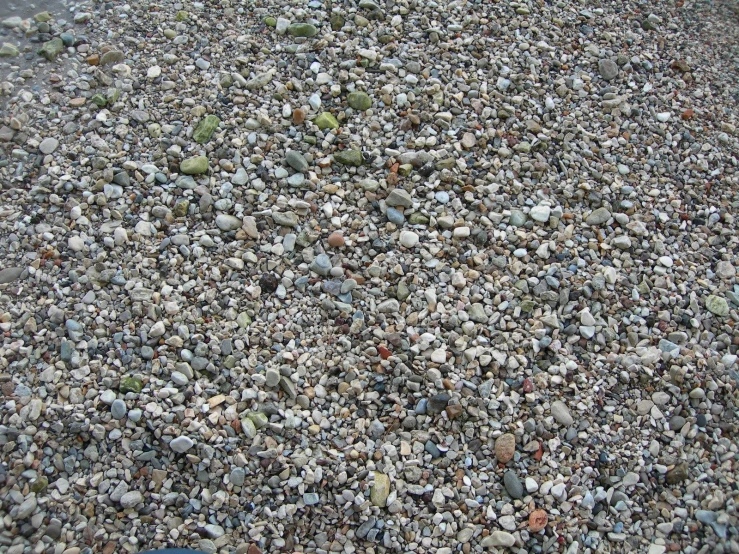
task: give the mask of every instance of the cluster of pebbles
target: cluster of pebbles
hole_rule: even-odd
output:
[[[65,13],[43,13],[0,21],[0,487],[0,550],[8,554],[134,553],[149,548],[188,546],[210,553],[551,552],[739,553],[737,420],[739,139],[739,13],[735,2],[672,1],[274,0],[94,2]]]

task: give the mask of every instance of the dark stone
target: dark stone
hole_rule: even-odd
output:
[[[445,410],[449,402],[450,398],[449,394],[445,393],[441,393],[431,397],[428,402],[427,409],[428,413],[433,414],[438,414]]]
[[[279,284],[279,280],[273,273],[267,273],[262,275],[259,282],[263,293],[274,293]]]

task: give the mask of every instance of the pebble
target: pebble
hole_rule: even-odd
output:
[[[126,415],[127,411],[127,407],[124,401],[119,399],[117,399],[112,402],[111,407],[111,414],[114,419],[123,419]]]
[[[557,422],[562,425],[566,427],[571,426],[574,422],[574,420],[570,413],[569,409],[566,404],[561,401],[554,401],[551,406],[551,411],[552,415]]]
[[[169,447],[175,452],[179,453],[183,453],[187,451],[193,447],[195,443],[188,437],[184,436],[180,436],[175,438],[169,443]]]
[[[515,435],[508,433],[506,433],[497,438],[495,444],[495,455],[499,463],[506,464],[513,458],[515,452],[516,442]]]
[[[519,499],[523,497],[523,485],[518,477],[514,471],[508,470],[504,475],[504,485],[506,490],[510,496],[514,499]]]
[[[408,248],[412,248],[416,246],[419,241],[419,237],[417,233],[410,231],[402,231],[400,235],[400,242],[404,247]]]

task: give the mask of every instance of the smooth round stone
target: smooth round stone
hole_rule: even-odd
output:
[[[345,244],[345,240],[342,234],[338,231],[332,233],[327,240],[329,246],[336,248],[343,246]]]
[[[402,245],[407,248],[413,248],[418,244],[419,240],[419,235],[412,231],[402,231],[399,240]]]
[[[517,258],[522,258],[526,256],[528,251],[524,248],[519,248],[515,250],[514,249],[513,256]]]
[[[523,485],[520,480],[516,474],[513,470],[508,470],[504,475],[504,485],[509,495],[514,499],[519,499],[523,497]]]
[[[120,399],[116,399],[111,406],[111,415],[116,419],[122,419],[126,416],[127,410],[126,405],[124,401]]]
[[[445,191],[439,191],[435,193],[435,198],[439,203],[444,204],[448,203],[450,199],[450,198],[449,194]]]
[[[110,405],[112,405],[115,400],[116,400],[116,396],[117,396],[115,392],[110,390],[107,390],[102,392],[100,396],[100,400],[105,404]]]

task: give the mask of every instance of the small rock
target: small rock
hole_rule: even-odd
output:
[[[574,420],[570,413],[568,408],[564,402],[560,401],[554,401],[551,406],[551,413],[555,420],[562,425],[566,427],[571,426],[574,422]]]
[[[371,99],[367,93],[359,91],[355,91],[350,93],[347,98],[347,102],[350,107],[358,111],[366,111],[372,107],[372,103]]]
[[[536,509],[531,512],[528,519],[529,529],[530,533],[537,533],[544,529],[548,522],[548,515],[544,510],[540,509]]]
[[[286,163],[291,167],[297,171],[303,173],[307,171],[309,167],[308,163],[304,156],[300,153],[296,151],[291,150],[286,152],[285,159]]]
[[[313,122],[320,130],[333,129],[338,129],[340,125],[338,121],[335,116],[328,112],[323,112],[314,119]]]
[[[402,231],[399,240],[401,244],[405,247],[410,249],[414,247],[418,244],[419,240],[419,235],[412,231]]]
[[[386,506],[387,500],[390,493],[390,477],[383,473],[375,472],[374,475],[374,484],[370,489],[370,498],[373,505],[383,508]]]
[[[519,499],[523,497],[523,485],[517,475],[513,470],[508,470],[504,475],[504,485],[506,490],[510,496],[514,499]]]
[[[169,447],[175,452],[179,453],[183,453],[187,451],[194,446],[193,440],[186,436],[179,436],[174,439],[169,443]]]
[[[505,464],[513,458],[516,447],[516,440],[514,435],[510,433],[506,433],[497,438],[495,444],[495,454],[499,463]]]
[[[709,311],[715,315],[722,317],[727,317],[729,314],[729,307],[727,302],[724,298],[714,295],[709,295],[706,300],[706,306]]]
[[[585,222],[589,225],[595,226],[604,224],[611,218],[611,214],[606,207],[600,207],[592,212],[586,217]]]
[[[180,171],[186,175],[194,175],[206,173],[209,169],[208,158],[204,156],[196,156],[182,161],[180,165]]]
[[[619,73],[619,69],[617,63],[610,59],[601,59],[598,63],[598,67],[600,75],[607,81],[613,80],[617,77]]]
[[[120,502],[121,506],[125,509],[129,509],[133,508],[144,501],[143,496],[139,491],[130,491],[122,495]]]

